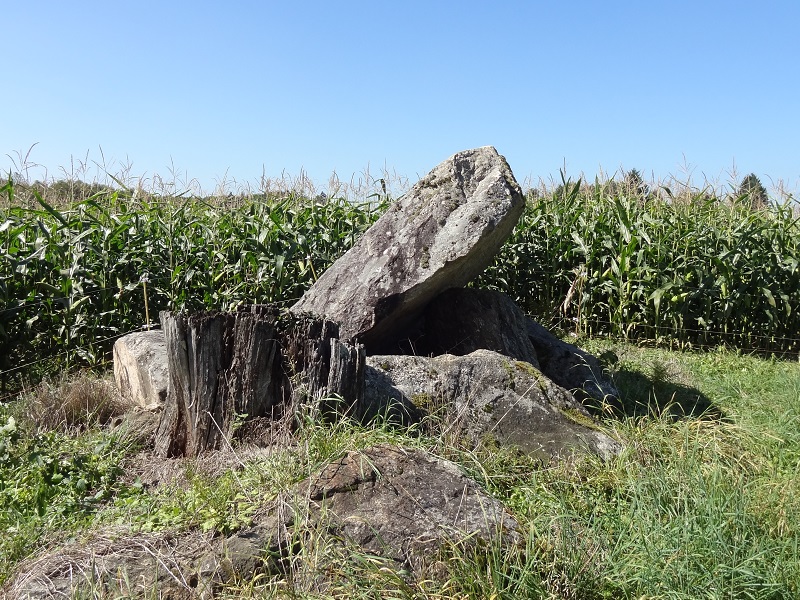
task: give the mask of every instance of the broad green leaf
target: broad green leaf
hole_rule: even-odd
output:
[[[769,303],[772,307],[776,307],[776,302],[772,293],[769,289],[765,288],[762,288],[762,291]]]

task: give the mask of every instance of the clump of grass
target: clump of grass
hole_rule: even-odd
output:
[[[106,378],[99,378],[90,374],[66,377],[57,383],[45,381],[36,386],[23,402],[24,406],[23,418],[29,421],[38,431],[48,431],[52,430],[65,431],[76,429],[81,430],[109,424],[114,418],[120,416],[130,407],[119,395],[114,385]]]
[[[141,472],[138,477],[130,473],[126,478],[129,484],[102,517],[104,521],[127,525],[136,530],[152,531],[200,529],[227,534],[249,523],[252,514],[275,497],[282,490],[318,472],[322,466],[352,450],[363,449],[381,443],[393,443],[406,446],[431,446],[434,442],[378,421],[367,427],[346,419],[330,423],[315,420],[312,409],[301,408],[296,416],[297,426],[291,438],[284,438],[282,443],[266,448],[239,445],[236,441],[213,455],[167,461],[160,470],[147,455],[130,463],[140,465]]]

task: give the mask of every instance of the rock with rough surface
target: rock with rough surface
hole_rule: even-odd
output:
[[[535,321],[527,319],[527,334],[536,350],[542,372],[555,383],[569,390],[596,412],[605,414],[622,411],[622,405],[619,399],[619,392],[613,382],[606,375],[605,370],[597,358],[574,345],[563,341]]]
[[[367,553],[397,571],[404,570],[420,581],[436,571],[440,551],[456,546],[513,545],[521,542],[517,523],[500,502],[487,494],[454,463],[433,456],[422,450],[381,444],[370,448],[352,451],[323,467],[319,473],[280,496],[258,524],[228,538],[224,546],[237,549],[236,557],[239,563],[246,565],[256,562],[264,572],[275,574],[281,570],[281,563],[291,559],[292,542],[303,544],[305,554],[314,555],[314,543],[333,543],[361,554]],[[269,564],[256,560],[265,556],[273,558]],[[236,573],[240,578],[248,573]]]
[[[505,159],[491,146],[457,153],[435,168],[394,204],[358,241],[345,255],[335,262],[291,309],[296,312],[307,311],[340,323],[340,339],[355,338],[366,346],[367,354],[374,353],[394,338],[420,313],[426,304],[444,290],[454,287],[463,287],[486,268],[511,232],[523,211],[524,197]]]
[[[576,346],[563,341],[532,320],[505,294],[488,290],[461,288],[446,291],[431,302],[425,309],[423,320],[424,336],[416,342],[420,354],[445,354],[465,355],[479,349],[492,350],[514,359],[530,363],[560,387],[567,389],[583,401],[591,399],[596,402],[586,402],[593,406],[618,407],[619,393],[596,358]]]
[[[388,559],[416,573],[421,573],[430,566],[429,562],[445,544],[518,542],[517,524],[500,502],[488,495],[454,463],[433,456],[419,449],[407,449],[384,444],[361,451],[351,451],[340,460],[332,462],[308,482],[308,496],[315,507],[322,509],[332,518],[333,530],[347,542],[363,550]]]
[[[0,591],[0,596],[9,600],[76,597],[88,594],[116,597],[212,598],[224,583],[267,581],[270,576],[282,576],[291,569],[294,591],[320,591],[331,583],[329,578],[343,572],[341,562],[327,565],[324,561],[341,560],[369,555],[371,564],[421,582],[446,572],[442,562],[451,549],[509,548],[523,543],[516,520],[474,481],[465,476],[457,465],[422,451],[384,444],[350,452],[323,467],[319,472],[268,501],[254,516],[252,525],[223,539],[191,532],[180,534],[155,534],[133,533],[124,539],[122,530],[108,531],[25,560]],[[319,557],[323,562],[303,562],[303,558]]]
[[[476,442],[490,440],[502,445],[513,445],[530,454],[548,461],[578,451],[589,451],[607,460],[621,451],[621,445],[603,432],[583,405],[566,390],[555,384],[529,363],[513,359],[489,350],[477,350],[465,356],[443,355],[435,357],[378,355],[367,358],[365,403],[362,409],[362,417],[367,418],[386,412],[394,407],[411,405],[420,412],[443,412],[443,421],[456,433],[463,433]]]
[[[166,345],[163,330],[154,330],[127,334],[116,341],[113,348],[114,374],[118,390],[122,397],[143,408],[153,410],[162,407],[166,400],[168,376]]]

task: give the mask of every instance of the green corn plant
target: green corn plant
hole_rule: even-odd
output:
[[[0,309],[0,335],[3,381],[31,370],[19,368],[47,357],[52,368],[68,367],[72,364],[93,364],[107,359],[115,337],[145,326],[144,296],[140,281],[147,276],[150,314],[155,316],[161,309],[206,309],[229,310],[241,303],[294,302],[334,260],[344,253],[388,205],[389,198],[358,205],[336,198],[320,204],[296,195],[245,199],[231,207],[204,199],[137,196],[129,190],[101,190],[88,198],[56,208],[34,189],[31,193],[37,207],[13,205],[14,184],[9,181],[3,188],[9,199],[9,208],[0,215],[0,290],[5,304]]]
[[[6,382],[34,369],[21,366],[55,357],[54,367],[103,362],[115,337],[146,325],[142,278],[146,276],[150,316],[163,309],[231,309],[240,304],[274,302],[290,305],[379,217],[391,201],[385,194],[358,204],[335,198],[319,202],[294,194],[240,198],[234,203],[198,198],[148,196],[128,189],[98,189],[74,202],[53,205],[34,189],[25,205],[16,201],[14,182],[8,180],[0,190],[9,205],[0,212],[0,332],[2,380]],[[644,196],[609,183],[572,181],[563,174],[560,186],[546,193],[529,193],[527,206],[514,232],[490,267],[474,284],[503,291],[544,324],[583,335],[606,335],[698,345],[722,344],[779,351],[797,351],[800,326],[800,226],[791,205],[774,205],[758,211],[721,200],[707,189],[682,198],[672,197],[669,190]]]
[[[678,341],[683,344],[712,345],[723,344],[780,351],[797,351],[800,301],[798,271],[800,228],[791,206],[775,206],[754,212],[745,206],[727,204],[705,189],[685,199],[655,194],[627,194],[624,187],[596,182],[592,186],[573,184],[562,176],[562,184],[550,194],[529,194],[527,206],[519,224],[493,264],[478,283],[505,292],[544,323],[586,335],[609,334],[631,338]]]

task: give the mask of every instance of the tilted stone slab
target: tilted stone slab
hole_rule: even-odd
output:
[[[353,248],[331,266],[292,308],[294,312],[311,312],[340,323],[340,339],[356,338],[365,345],[369,354],[397,335],[414,319],[429,301],[446,289],[464,286],[484,270],[512,231],[524,208],[524,196],[505,159],[491,146],[457,153],[436,167],[401,198],[360,238]]]

